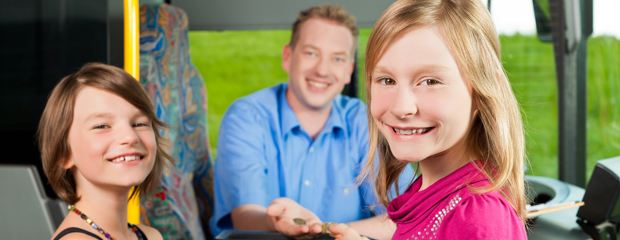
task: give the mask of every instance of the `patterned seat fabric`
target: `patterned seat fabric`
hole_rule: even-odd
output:
[[[188,31],[188,19],[183,10],[166,4],[141,6],[140,11],[140,82],[152,98],[158,117],[169,126],[159,131],[168,141],[168,151],[175,160],[175,164],[165,169],[162,181],[162,186],[153,198],[140,198],[140,216],[141,222],[156,228],[161,232],[165,239],[211,239],[208,222],[212,214],[213,200],[213,170],[208,138],[206,92],[204,81],[191,61],[189,52]]]

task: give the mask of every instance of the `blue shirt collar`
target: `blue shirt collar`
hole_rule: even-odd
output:
[[[301,129],[300,123],[298,119],[287,100],[286,95],[288,84],[284,83],[279,96],[279,102],[281,129],[283,136],[292,131],[296,128]],[[329,116],[325,125],[321,131],[320,131],[319,135],[330,132],[337,128],[341,129],[341,131],[344,131],[343,122],[343,116],[341,116],[341,109],[338,108],[336,103],[342,96],[338,95],[332,102],[332,108]]]

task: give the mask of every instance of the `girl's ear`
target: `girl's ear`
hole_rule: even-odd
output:
[[[474,113],[479,110],[479,104],[478,102],[479,98],[477,93],[472,88],[471,93],[471,112]],[[472,116],[474,115],[473,113]]]
[[[472,104],[471,113],[471,117],[470,121],[473,122],[476,118],[476,116],[480,113],[478,103],[478,98],[477,94],[473,91],[472,92]]]
[[[69,169],[73,167],[74,165],[73,158],[71,157],[67,159],[61,164],[61,167],[63,167],[63,169]]]

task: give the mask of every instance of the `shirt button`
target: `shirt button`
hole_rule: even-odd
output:
[[[310,185],[310,181],[309,180],[305,180],[304,183],[307,187],[308,186]]]
[[[345,189],[343,190],[344,194],[348,194],[349,193],[349,189]]]
[[[310,147],[309,150],[309,152],[313,152],[314,148],[312,147]]]

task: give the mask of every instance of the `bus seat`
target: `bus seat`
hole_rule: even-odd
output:
[[[166,239],[211,239],[208,222],[212,214],[213,200],[213,173],[211,152],[209,147],[207,121],[207,95],[203,79],[190,59],[188,35],[188,17],[182,9],[166,4],[146,5],[140,8],[140,82],[149,94],[154,104],[158,118],[169,126],[159,132],[168,142],[168,151],[175,160],[174,165],[164,170],[161,189],[150,199],[140,198],[140,221],[158,229]]]
[[[53,200],[46,197],[43,188],[41,180],[35,166],[31,165],[12,165],[2,164],[0,167],[0,231],[2,239],[50,239],[57,228],[63,220],[68,211],[65,203],[59,200]]]

